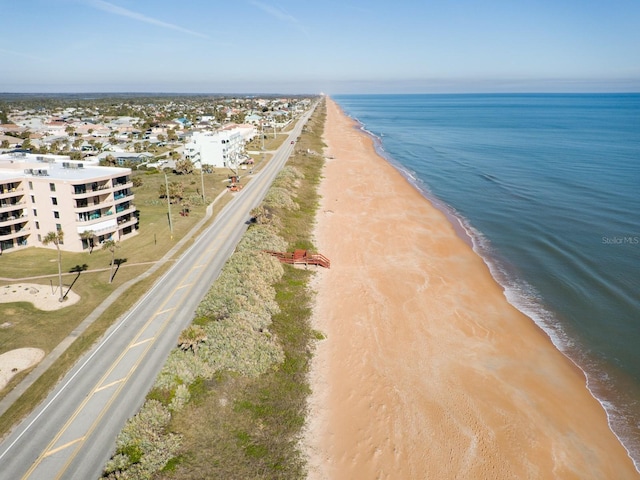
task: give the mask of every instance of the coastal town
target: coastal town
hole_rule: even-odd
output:
[[[47,478],[54,469],[76,478],[145,478],[190,448],[187,436],[170,433],[167,422],[190,404],[218,408],[213,396],[203,404],[193,381],[224,383],[230,405],[238,402],[248,384],[236,382],[237,375],[272,392],[280,407],[266,416],[287,421],[287,430],[276,425],[265,430],[265,440],[288,458],[286,472],[300,472],[299,452],[289,440],[302,426],[297,419],[306,396],[305,377],[313,334],[308,318],[312,312],[296,312],[300,305],[308,303],[307,280],[318,266],[328,266],[328,260],[320,255],[277,259],[272,253],[308,250],[317,197],[314,187],[323,161],[321,136],[324,117],[320,99],[309,96],[290,99],[245,100],[245,108],[234,107],[218,120],[183,110],[170,114],[183,128],[168,120],[140,130],[166,127],[177,139],[165,139],[161,152],[146,146],[153,159],[115,161],[98,156],[136,153],[130,141],[77,151],[41,149],[32,125],[22,142],[2,152],[2,213],[7,212],[8,239],[24,234],[23,243],[13,242],[0,257],[0,437],[0,457],[4,473],[32,469],[34,478]],[[81,414],[69,433],[90,427],[86,441],[66,443],[55,456],[46,453],[36,460],[23,461],[11,452],[34,452],[33,436],[17,433],[29,443],[24,449],[8,437],[22,428],[19,423],[50,393],[68,406],[80,399],[79,409],[108,408],[113,413],[97,415],[98,426]],[[172,358],[185,354],[192,356],[218,352],[201,361],[205,370],[189,372],[190,380],[175,371]],[[28,116],[61,117],[59,108],[44,111],[31,107],[15,109],[1,124],[18,127]],[[75,378],[92,378],[102,384],[92,393],[58,378],[60,370]],[[239,425],[252,414],[232,409],[216,413],[215,418]],[[101,367],[86,366],[85,357],[112,364],[108,373],[125,381],[107,380]],[[279,374],[285,353],[296,358],[295,376]],[[207,111],[224,110],[233,100],[209,100]],[[138,459],[125,452],[138,448],[139,439],[151,448]],[[236,435],[227,429],[211,427],[210,433],[193,438],[198,443],[211,434]],[[238,471],[233,460],[213,460],[225,471]],[[77,448],[82,445],[101,452],[92,461]],[[277,289],[290,291],[291,305],[276,298]],[[136,447],[120,443],[134,427]],[[185,374],[191,368],[181,362],[176,368]],[[110,124],[106,115],[91,125]],[[244,139],[241,132],[252,129],[254,137]],[[64,410],[51,407],[42,418]],[[37,436],[48,451],[46,434]],[[151,102],[127,100],[128,106]],[[146,423],[147,414],[162,416]],[[97,140],[87,132],[87,145]],[[295,381],[295,395],[286,387]],[[174,194],[174,185],[185,190]]]
[[[128,98],[120,96],[113,98],[36,97],[14,98],[0,102],[0,252],[10,252],[31,246],[46,247],[45,237],[48,232],[64,231],[67,235],[60,249],[81,252],[110,241],[121,241],[139,232],[131,170],[186,172],[200,170],[209,173],[215,169],[226,169],[237,174],[242,170],[251,170],[253,164],[264,156],[264,140],[282,131],[310,105],[309,97],[250,97],[234,98],[191,96],[176,97]]]

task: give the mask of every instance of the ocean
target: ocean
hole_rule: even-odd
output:
[[[630,453],[638,469],[640,465],[640,94],[522,94],[440,95],[338,95],[331,97],[374,138],[379,152],[401,171],[429,199],[463,227],[476,252],[483,257],[511,303],[535,321],[547,333],[556,346],[585,372],[589,389],[605,408],[612,429]]]

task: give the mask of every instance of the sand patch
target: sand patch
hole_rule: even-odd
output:
[[[36,348],[19,348],[0,355],[0,390],[2,390],[14,376],[20,372],[28,369],[40,362],[44,357],[44,351]]]
[[[66,295],[66,299],[63,303],[59,301],[59,294],[58,287],[54,286],[52,291],[51,285],[20,283],[18,284],[13,284],[0,287],[0,303],[27,302],[32,303],[34,307],[41,310],[50,311],[57,310],[75,304],[80,300],[80,296],[70,290]]]

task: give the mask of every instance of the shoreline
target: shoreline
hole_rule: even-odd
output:
[[[391,163],[376,151],[374,138],[328,98],[325,140],[330,157],[325,167],[316,235],[319,249],[332,259],[332,270],[318,274],[314,327],[326,333],[327,339],[319,344],[311,373],[312,394],[306,444],[309,453],[310,478],[351,478],[355,473],[368,472],[375,478],[399,478],[468,476],[573,477],[638,478],[638,474],[625,448],[609,427],[607,415],[598,400],[587,390],[584,371],[554,346],[544,330],[507,301],[503,286],[493,277],[485,260],[459,236],[449,217],[432,203]],[[400,233],[394,235],[389,225],[396,225]]]
[[[624,431],[628,431],[633,422],[624,412],[620,412],[606,395],[600,396],[596,393],[599,389],[607,388],[597,376],[603,374],[602,366],[596,365],[592,371],[581,365],[580,360],[588,360],[588,355],[576,348],[567,333],[556,325],[550,323],[547,318],[557,315],[545,305],[537,295],[532,300],[526,292],[532,287],[525,281],[517,278],[510,278],[510,274],[503,271],[505,261],[494,257],[486,245],[487,239],[479,232],[469,225],[467,220],[438,198],[408,170],[386,153],[379,137],[365,128],[356,118],[347,115],[358,127],[362,132],[372,139],[376,153],[398,171],[403,178],[415,188],[433,207],[442,212],[454,229],[459,238],[467,244],[484,262],[489,270],[494,281],[502,288],[507,302],[527,317],[546,335],[557,350],[568,359],[585,378],[585,386],[589,393],[601,406],[605,412],[610,430],[621,444],[634,464],[636,469],[640,474],[640,461],[635,459],[632,450],[633,446],[639,446],[633,435],[624,436]],[[625,375],[617,372],[618,376]],[[627,441],[632,447],[628,446]]]
[[[522,280],[510,278],[509,274],[503,271],[503,261],[493,257],[489,248],[484,244],[489,241],[479,232],[469,225],[466,219],[432,193],[412,172],[396,161],[386,152],[381,138],[369,130],[356,118],[344,112],[342,113],[354,123],[353,127],[371,139],[376,154],[390,165],[436,209],[440,211],[448,220],[458,237],[468,245],[483,261],[489,270],[494,281],[502,288],[507,302],[528,318],[543,332],[558,351],[584,376],[585,386],[590,395],[598,402],[605,412],[610,430],[624,448],[639,474],[640,472],[640,463],[635,459],[631,449],[625,442],[625,434],[617,432],[628,430],[628,417],[622,412],[617,412],[614,404],[608,399],[599,397],[596,392],[599,388],[603,388],[597,376],[602,370],[591,371],[582,366],[579,359],[585,357],[584,353],[572,347],[572,342],[564,331],[548,322],[547,317],[556,315],[537,298],[531,300],[525,291],[532,287]],[[627,441],[634,446],[634,438],[626,437]]]

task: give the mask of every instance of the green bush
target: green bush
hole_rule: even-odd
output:
[[[279,279],[283,272],[283,268],[277,259],[265,254],[253,251],[244,250],[236,253],[230,258],[220,275],[199,306],[196,312],[197,316],[204,316],[214,320],[226,319],[232,314],[244,310],[259,314],[264,311],[270,315],[279,310],[275,301],[275,291],[271,285]]]
[[[103,478],[112,479],[150,479],[157,472],[163,469],[170,460],[175,457],[181,445],[180,437],[167,431],[167,427],[171,418],[169,410],[156,400],[148,400],[137,415],[131,418],[118,436],[116,442],[116,455],[106,464]]]
[[[279,236],[275,227],[268,224],[255,224],[250,226],[238,244],[236,251],[242,251],[246,250],[253,251],[267,250],[278,251],[285,251],[287,247],[286,241]]]
[[[299,205],[293,200],[294,195],[292,194],[291,190],[280,187],[272,187],[267,193],[265,197],[264,202],[267,207],[277,208],[295,211],[299,209]]]

